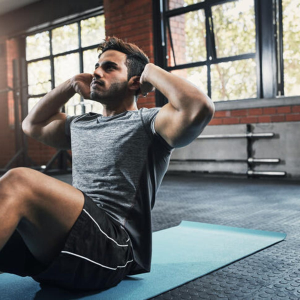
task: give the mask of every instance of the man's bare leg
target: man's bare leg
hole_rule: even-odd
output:
[[[65,242],[69,232],[80,214],[84,204],[84,197],[81,192],[72,186],[34,170],[26,168],[18,168],[8,171],[0,180],[0,251],[4,246],[16,229],[18,230],[32,254],[41,262],[48,265],[59,253]]]

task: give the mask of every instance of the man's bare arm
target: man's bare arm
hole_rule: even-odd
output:
[[[149,91],[150,84],[156,88],[166,96],[169,102],[161,109],[156,118],[155,123],[155,129],[172,147],[182,147],[192,142],[202,131],[211,119],[214,113],[214,105],[210,98],[198,88],[186,80],[168,72],[152,64],[147,64],[140,80],[141,84],[141,91],[145,90],[145,92]]]
[[[79,74],[63,83],[51,91],[46,95],[36,104],[22,123],[22,128],[25,134],[47,145],[61,149],[70,149],[69,141],[65,134],[65,128],[66,114],[60,112],[61,107],[77,92],[83,95],[87,100],[89,97],[89,85],[92,79],[92,74]]]

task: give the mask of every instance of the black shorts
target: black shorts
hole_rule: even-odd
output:
[[[83,210],[71,230],[64,246],[60,253],[49,266],[44,266],[35,259],[30,252],[17,232],[12,237],[0,253],[0,271],[12,273],[22,276],[30,276],[35,280],[41,283],[46,283],[73,290],[103,290],[117,285],[130,271],[134,264],[133,259],[132,247],[128,234],[122,226],[108,215],[92,201],[93,200],[84,194],[85,200]]]

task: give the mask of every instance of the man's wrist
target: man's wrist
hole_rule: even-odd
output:
[[[145,67],[143,72],[142,75],[142,82],[149,82],[149,77],[151,73],[151,70],[156,66],[152,63],[148,63]]]
[[[67,80],[66,83],[66,91],[67,89],[68,93],[72,94],[73,93],[72,97],[76,92],[76,87],[75,89],[76,84],[75,80],[75,76],[73,76],[73,77]]]

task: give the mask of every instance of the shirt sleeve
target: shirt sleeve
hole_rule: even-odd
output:
[[[174,148],[169,145],[155,130],[155,120],[157,115],[160,110],[160,108],[156,108],[148,109],[142,108],[141,111],[141,117],[145,128],[150,138],[154,138],[160,141],[160,142],[166,149],[170,151],[174,149]]]
[[[71,122],[78,116],[73,116],[67,115],[67,118],[65,124],[65,134],[69,137],[71,137],[71,132],[70,128],[71,126]]]

